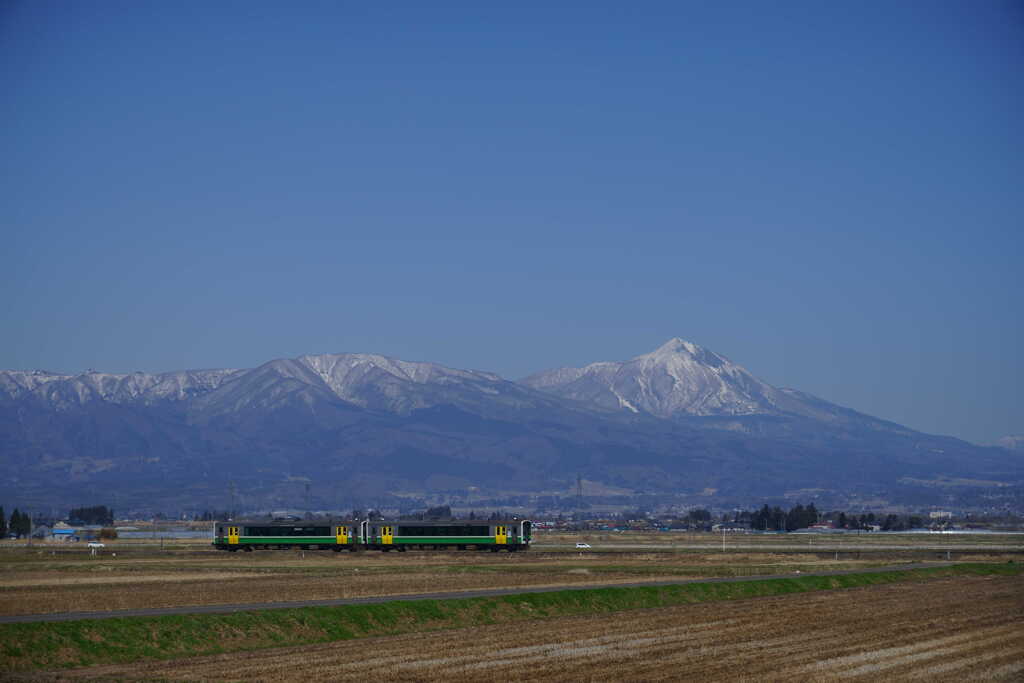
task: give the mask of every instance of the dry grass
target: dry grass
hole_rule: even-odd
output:
[[[83,553],[52,555],[41,551],[16,555],[0,553],[0,614],[25,614],[237,603],[252,603],[377,596],[499,588],[585,585],[724,576],[744,576],[824,568],[877,567],[879,559],[836,562],[829,557],[780,555],[767,553],[717,554],[688,554],[645,552],[616,554],[538,553],[505,554],[441,552],[401,553],[349,553],[276,551],[233,554],[210,552],[196,556],[155,556],[122,552],[116,557],[109,554],[93,557]]]
[[[570,543],[582,539],[595,544],[595,552],[548,552],[538,549],[516,554],[467,552],[351,553],[275,551],[230,554],[210,549],[206,540],[177,541],[161,551],[157,545],[116,541],[95,558],[83,548],[49,546],[0,548],[0,615],[237,603],[252,603],[377,596],[497,588],[585,585],[725,576],[746,576],[824,569],[870,568],[905,559],[898,553],[852,553],[780,551],[773,546],[788,537],[730,537],[729,542],[754,539],[764,547],[754,550],[697,546],[714,541],[710,534],[622,534],[543,534],[537,539],[543,543]],[[994,551],[976,558],[982,561],[1004,561],[1011,556]],[[665,548],[629,550],[622,545],[644,545],[650,541]],[[933,543],[934,535],[910,537],[910,542]],[[693,541],[686,552],[668,546]],[[982,538],[1021,543],[1018,537]],[[617,548],[616,552],[599,552],[604,547]]]
[[[537,586],[563,586],[593,583],[622,583],[640,580],[659,580],[667,577],[655,575],[640,578],[629,574],[607,573],[595,578],[592,574],[579,574],[563,571],[554,576],[542,573],[505,575],[494,573],[479,573],[451,576],[445,573],[424,571],[411,574],[374,574],[370,573],[330,576],[251,575],[240,579],[235,575],[216,575],[212,578],[193,580],[184,577],[170,581],[145,582],[145,578],[134,584],[96,586],[69,583],[36,587],[6,587],[0,590],[0,614],[32,614],[52,612],[106,610],[212,604],[276,602],[392,595],[396,596],[439,591],[464,591],[477,589]]]
[[[71,587],[90,585],[109,585],[124,584],[135,585],[147,583],[176,583],[198,581],[219,581],[231,579],[251,578],[250,574],[234,572],[207,572],[199,573],[179,572],[168,574],[154,574],[136,575],[114,574],[103,576],[84,576],[61,574],[53,576],[38,575],[16,578],[4,577],[4,588],[44,587],[48,588]]]
[[[885,680],[904,681],[1019,680],[1024,672],[1024,578],[1020,577],[960,577],[917,584],[898,584],[837,592],[825,592],[635,611],[599,616],[556,618],[520,623],[399,636],[162,662],[112,666],[38,676],[43,679],[130,679],[310,681],[359,681],[371,679],[395,681],[590,680],[812,680]]]

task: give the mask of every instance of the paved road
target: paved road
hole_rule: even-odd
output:
[[[275,609],[371,604],[395,601],[410,601],[470,598],[576,590],[662,586],[701,583],[731,583],[800,576],[830,576],[883,571],[898,571],[949,566],[954,563],[919,563],[915,564],[863,569],[753,576],[749,577],[719,578],[609,584],[576,584],[569,586],[501,589],[428,593],[341,599],[241,604],[224,604],[127,610],[0,616],[0,623],[54,622],[125,617],[231,613]]]

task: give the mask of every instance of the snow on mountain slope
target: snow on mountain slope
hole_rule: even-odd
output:
[[[112,374],[92,371],[71,375],[34,371],[0,371],[0,400],[33,398],[58,409],[95,402],[141,405],[182,403],[194,420],[222,416],[253,408],[261,410],[299,407],[307,412],[325,401],[338,410],[359,409],[402,415],[445,404],[489,417],[544,419],[545,415],[584,411],[639,413],[662,418],[797,415],[833,423],[879,421],[795,390],[774,388],[723,356],[676,337],[654,351],[623,362],[599,362],[580,368],[562,368],[539,373],[514,384],[492,373],[450,368],[436,363],[403,361],[376,354],[351,353],[306,355],[291,359],[275,359],[253,369],[190,370],[155,374]]]
[[[305,355],[296,359],[313,370],[340,395],[344,394],[349,387],[362,381],[363,377],[374,371],[380,371],[401,380],[421,384],[435,382],[440,383],[481,382],[503,382],[500,377],[491,373],[453,369],[435,363],[405,361],[374,354],[344,353],[340,354]]]
[[[780,412],[789,401],[785,395],[726,358],[685,340],[673,338],[654,351],[623,362],[599,362],[580,368],[562,368],[536,374],[521,380],[525,385],[563,397],[598,404],[606,408],[620,408],[636,412],[643,411],[663,418],[681,414],[702,416],[721,415],[743,415]]]
[[[401,414],[443,403],[457,404],[478,398],[511,393],[521,389],[493,374],[453,369],[434,363],[404,361],[373,354],[336,354],[306,355],[293,359],[274,360],[254,369],[245,371],[196,402],[197,410],[221,413],[239,410],[247,405],[269,405],[283,397],[301,390],[304,402],[312,401],[314,396],[331,400],[338,399],[359,408]]]
[[[446,404],[492,415],[509,409],[510,414],[557,409],[558,399],[502,379],[493,373],[454,369],[436,363],[403,361],[374,354],[342,353],[303,356],[291,359],[275,359],[253,369],[185,371],[156,374],[134,373],[122,375],[90,371],[73,376],[39,371],[0,371],[0,399],[37,399],[58,409],[98,402],[121,404],[149,404],[172,401],[187,403],[190,414],[197,419],[238,412],[250,408],[265,410],[300,403],[309,406],[322,402],[353,408],[405,415],[420,409]]]
[[[0,396],[15,399],[34,397],[59,407],[96,401],[108,401],[116,403],[137,403],[150,404],[163,401],[180,401],[212,391],[242,371],[229,369],[176,371],[156,374],[141,373],[117,374],[89,371],[75,375],[69,375],[39,371],[0,371]]]
[[[127,374],[102,373],[91,370],[75,375],[60,374],[43,371],[0,371],[0,394],[16,399],[30,394],[50,400],[83,402],[101,400],[119,403],[137,401],[182,400],[214,391],[227,384],[240,381],[252,388],[258,388],[256,378],[274,377],[326,388],[339,397],[357,404],[366,403],[365,393],[369,385],[392,382],[401,385],[475,385],[487,391],[486,385],[508,384],[495,374],[453,369],[433,363],[403,361],[372,354],[325,354],[321,355],[305,355],[295,359],[277,359],[253,369],[191,370],[152,374],[138,372]]]
[[[435,363],[403,361],[373,354],[329,354],[302,356],[297,360],[313,370],[336,395],[343,399],[364,407],[380,408],[401,413],[423,407],[432,402],[424,398],[424,391],[430,386],[436,389],[467,389],[493,395],[498,393],[506,382],[494,374],[453,369]]]
[[[357,499],[371,491],[429,491],[484,487],[497,492],[547,490],[572,483],[581,470],[594,480],[637,490],[667,492],[717,490],[724,496],[778,495],[794,489],[877,492],[904,489],[907,481],[969,481],[1020,482],[1019,456],[1002,449],[974,447],[954,439],[920,434],[794,390],[771,387],[725,357],[675,338],[653,352],[622,362],[607,362],[540,373],[517,385],[493,374],[398,360],[372,354],[325,354],[273,360],[251,369],[120,375],[90,372],[74,375],[0,370],[0,459],[11,473],[4,495],[53,502],[82,499],[91,487],[122,491],[137,504],[202,505],[221,499],[228,482],[284,500],[294,494],[294,476],[322,482],[326,504],[335,505],[340,492]],[[946,502],[949,491],[925,485],[923,491]]]

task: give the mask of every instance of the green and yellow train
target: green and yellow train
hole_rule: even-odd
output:
[[[217,522],[213,546],[228,551],[300,548],[313,550],[354,551],[372,550],[389,551],[440,549],[507,551],[512,552],[528,549],[532,538],[532,523],[527,520],[453,520],[449,521],[320,519],[316,520],[244,520]]]

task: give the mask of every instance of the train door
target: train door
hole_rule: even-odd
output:
[[[360,522],[360,530],[359,532],[360,536],[359,540],[361,544],[370,544],[369,531],[369,525],[368,520],[364,520]]]
[[[239,526],[228,526],[228,544],[233,545],[239,544]]]
[[[497,525],[495,532],[495,543],[499,545],[506,545],[508,541],[507,527],[503,525]]]
[[[344,545],[349,543],[349,528],[346,526],[339,526],[335,528],[336,542],[339,545]]]
[[[520,543],[527,545],[530,543],[532,534],[532,523],[527,520],[520,521]]]
[[[394,543],[393,531],[393,527],[389,525],[381,526],[381,532],[382,544],[386,545],[390,545]]]

